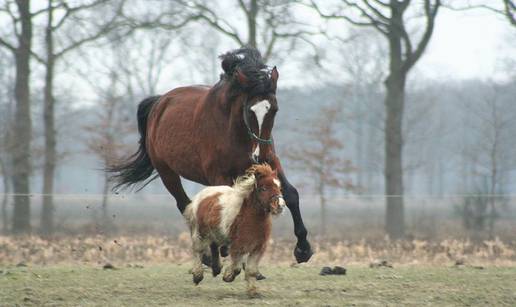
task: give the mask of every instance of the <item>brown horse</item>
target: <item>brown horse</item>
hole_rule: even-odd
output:
[[[205,250],[213,244],[218,245],[228,245],[231,262],[225,269],[223,280],[231,283],[239,273],[245,259],[245,278],[247,282],[249,294],[253,295],[257,293],[255,282],[258,276],[258,265],[266,249],[271,231],[271,217],[281,213],[285,204],[281,191],[281,185],[276,172],[267,164],[255,164],[248,169],[245,175],[238,177],[232,186],[216,186],[206,187],[195,196],[183,213],[190,227],[194,257],[194,263],[192,271],[194,284],[198,284],[203,278],[202,257]],[[217,276],[221,270],[221,265],[217,253],[211,260],[213,275]]]
[[[139,104],[137,115],[139,131],[141,136],[139,149],[127,162],[109,169],[114,173],[112,178],[117,182],[115,189],[140,183],[145,184],[159,176],[168,190],[176,200],[178,209],[183,213],[190,200],[182,186],[180,177],[205,185],[231,185],[234,179],[241,175],[254,163],[266,162],[277,171],[287,206],[291,212],[294,224],[294,232],[298,240],[294,252],[297,262],[307,262],[312,254],[299,207],[299,198],[297,190],[288,182],[274,149],[272,134],[274,120],[278,107],[276,96],[276,89],[278,74],[276,67],[270,69],[265,65],[259,52],[253,48],[245,47],[221,55],[223,72],[219,82],[212,87],[204,86],[193,86],[177,88],[161,96],[148,97]],[[220,248],[221,254],[227,256],[226,248]],[[218,252],[218,247],[213,247],[212,252]],[[151,178],[155,169],[158,174]]]

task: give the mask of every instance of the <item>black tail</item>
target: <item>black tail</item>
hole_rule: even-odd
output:
[[[154,173],[154,168],[147,153],[146,142],[147,120],[150,112],[155,103],[159,100],[160,96],[153,96],[145,99],[139,103],[137,113],[138,130],[140,135],[139,146],[138,150],[125,161],[117,165],[108,166],[107,172],[113,173],[110,178],[115,184],[112,190],[117,190],[132,186],[149,178]],[[140,187],[141,189],[157,177],[156,175]]]

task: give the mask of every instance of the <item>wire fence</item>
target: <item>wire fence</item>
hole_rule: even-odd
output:
[[[141,194],[53,194],[53,213],[56,233],[65,234],[95,234],[116,233],[122,235],[155,235],[176,236],[188,230],[172,196],[168,194]],[[457,194],[453,195],[404,195],[404,221],[407,237],[440,240],[447,238],[467,238],[473,235],[477,236],[498,237],[504,240],[513,240],[516,232],[516,195],[500,194]],[[318,195],[300,194],[300,204],[303,218],[311,236],[329,238],[337,240],[379,240],[386,236],[385,228],[386,198],[398,196],[372,195],[339,195],[327,197],[323,208]],[[34,193],[25,195],[15,194],[0,194],[0,199],[7,195],[7,201],[0,210],[2,229],[6,230],[11,227],[15,197],[29,196],[31,207],[31,225],[36,233],[39,229],[44,198],[51,195]],[[288,211],[273,221],[275,236],[293,239],[293,228],[291,216]]]

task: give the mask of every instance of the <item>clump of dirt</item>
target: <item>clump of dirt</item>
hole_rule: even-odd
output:
[[[392,264],[391,264],[386,260],[383,260],[379,261],[371,262],[369,266],[371,268],[379,268],[384,267],[389,268],[393,268]]]
[[[319,274],[319,275],[323,276],[330,275],[346,275],[347,269],[341,266],[334,266],[333,268],[325,266],[325,267],[322,268]]]

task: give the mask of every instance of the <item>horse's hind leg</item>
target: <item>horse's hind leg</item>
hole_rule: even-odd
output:
[[[215,277],[220,274],[221,270],[221,264],[219,255],[218,250],[218,246],[216,243],[212,243],[210,244],[211,256],[211,265],[213,277]]]
[[[156,168],[162,181],[169,192],[172,194],[176,201],[177,207],[182,214],[186,207],[191,201],[184,190],[181,181],[180,177],[174,171],[169,168],[165,166],[161,166],[157,165]]]

